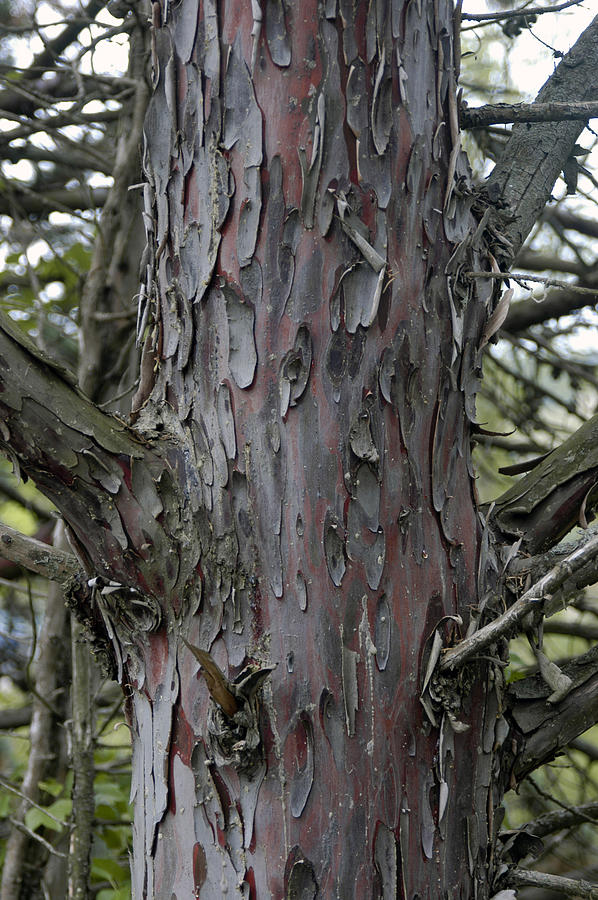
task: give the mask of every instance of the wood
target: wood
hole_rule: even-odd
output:
[[[518,732],[503,712],[503,646],[491,657],[442,673],[440,654],[498,612],[484,602],[499,586],[499,552],[519,539],[516,497],[502,497],[493,517],[479,517],[470,451],[485,329],[499,298],[491,279],[468,279],[467,273],[506,264],[535,221],[575,141],[569,122],[550,126],[551,146],[515,141],[489,192],[473,193],[456,123],[454,11],[448,1],[240,3],[183,0],[152,7],[153,92],[144,126],[146,255],[139,321],[150,359],[133,429],[94,407],[4,319],[0,322],[0,408],[3,440],[19,466],[52,498],[69,523],[95,595],[71,599],[110,652],[128,702],[133,744],[133,893],[136,898],[240,897],[491,897],[501,862],[496,840],[506,779],[502,766]],[[525,545],[532,553],[558,539],[588,497],[594,474],[589,456],[572,496],[570,467],[548,472],[543,462],[525,479]],[[213,662],[212,678],[241,702],[231,717],[199,673],[197,653]],[[595,24],[581,40],[584,64],[596,70]],[[525,167],[541,174],[520,184],[514,197],[509,177]],[[580,54],[579,47],[558,71],[561,86]],[[545,528],[538,517],[547,496],[556,501]],[[546,734],[538,733],[534,760],[546,752]],[[499,209],[507,203],[518,216],[516,224]]]

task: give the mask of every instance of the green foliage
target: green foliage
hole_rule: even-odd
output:
[[[91,863],[91,880],[93,885],[102,885],[97,895],[105,900],[130,899],[130,875],[128,858],[131,840],[131,811],[129,803],[130,776],[128,747],[122,743],[122,732],[129,732],[123,725],[112,732],[107,742],[98,743],[94,758],[95,765],[101,769],[94,779],[95,813],[96,823]],[[49,796],[48,804],[31,807],[25,815],[25,824],[29,829],[49,839],[48,831],[58,835],[67,833],[72,826],[72,773],[62,782],[50,778],[39,785]],[[0,792],[0,818],[8,818],[17,804],[9,792]],[[111,747],[111,741],[119,741]],[[106,881],[110,886],[104,888]]]
[[[90,257],[90,248],[80,240],[76,240],[60,252],[48,252],[42,255],[34,266],[29,264],[24,254],[16,252],[7,255],[4,272],[0,275],[0,307],[10,314],[13,319],[24,332],[37,339],[42,348],[59,362],[73,369],[76,367],[78,350],[77,341],[77,318],[82,284],[89,267]]]
[[[103,889],[98,892],[97,896],[97,900],[130,900],[131,894],[129,886],[123,886],[122,887],[113,889]]]
[[[72,803],[71,799],[66,797],[57,799],[42,810],[36,807],[32,807],[26,814],[25,819],[25,824],[30,830],[35,831],[43,827],[61,833],[68,825],[66,820],[70,817],[72,810]]]

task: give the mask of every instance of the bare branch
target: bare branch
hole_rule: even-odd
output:
[[[472,108],[463,105],[460,111],[460,124],[462,128],[469,129],[487,126],[493,124],[506,124],[520,122],[554,122],[570,120],[577,120],[586,122],[590,119],[598,116],[598,101],[576,102],[556,102],[545,103],[489,104]]]
[[[498,354],[493,354],[493,361],[496,366],[517,382],[525,386],[537,395],[541,395],[551,400],[556,404],[566,410],[570,415],[574,416],[583,422],[586,418],[579,413],[574,402],[570,402],[562,395],[551,390],[545,385],[543,385],[510,367]],[[513,474],[509,472],[505,474]]]
[[[82,30],[92,21],[105,4],[100,0],[90,0],[84,11],[84,15],[71,22],[53,39],[45,42],[44,49],[37,54],[28,68],[28,72],[37,77],[54,64],[55,60],[75,41]],[[36,107],[35,103],[30,101],[27,109],[23,109],[23,101],[18,91],[19,82],[15,82],[13,89],[7,87],[4,91],[0,92],[0,107],[8,111],[19,110],[28,114],[32,113]]]
[[[79,562],[74,555],[22,534],[6,525],[0,523],[0,555],[36,573],[64,585],[74,577],[84,578],[85,574]]]
[[[7,482],[4,478],[0,477],[0,494],[2,494],[7,498],[18,503],[23,507],[34,512],[36,516],[42,520],[47,520],[50,516],[49,510],[40,503],[34,499],[22,496],[17,489]]]
[[[594,416],[495,501],[491,518],[493,527],[506,538],[521,538],[521,552],[533,555],[545,551],[554,545],[578,523],[582,504],[589,510],[595,502],[598,479],[598,416]]]
[[[518,256],[516,262],[517,267],[531,270],[532,271],[549,271],[573,274],[583,279],[591,273],[593,266],[584,264],[580,262],[562,258],[549,253],[541,253],[526,247],[521,252]]]
[[[133,323],[124,319],[123,312],[132,312],[129,292],[115,290],[127,268],[132,271],[136,290],[138,283],[138,265],[130,265],[131,252],[137,262],[143,251],[143,232],[136,223],[140,220],[139,194],[129,192],[129,187],[141,179],[141,162],[139,149],[142,143],[143,124],[149,98],[149,87],[144,76],[149,47],[149,36],[146,30],[135,29],[131,36],[130,72],[136,84],[134,102],[123,114],[116,149],[112,183],[102,210],[98,238],[95,243],[88,276],[85,281],[79,308],[81,353],[78,370],[79,383],[86,394],[96,401],[111,399],[125,388],[131,388],[139,370],[138,356],[134,355],[129,380],[123,385],[121,381],[123,364],[115,368],[114,347],[127,346],[127,336],[133,337]],[[98,318],[103,314],[113,315],[116,311],[120,320],[116,326]]]
[[[525,343],[519,338],[506,331],[500,335],[503,339],[508,341],[515,346],[534,356],[534,360],[568,373],[576,379],[581,379],[598,388],[598,379],[593,375],[594,367],[588,364],[572,362],[556,352],[553,346],[540,334],[536,332],[525,334]],[[536,350],[525,345],[532,341],[536,344]]]
[[[598,640],[598,626],[583,622],[572,622],[557,620],[559,621],[546,622],[544,626],[544,634],[555,634],[567,636],[578,637],[590,641],[594,641]]]
[[[463,13],[462,20],[481,22],[495,22],[503,20],[522,16],[541,15],[547,13],[554,13],[575,6],[579,5],[585,0],[566,0],[566,2],[549,7],[521,7],[517,9],[507,11],[483,14]]]
[[[10,192],[6,191],[0,195],[0,214],[15,216],[15,212],[20,212],[27,215],[46,215],[55,210],[70,212],[103,206],[109,191],[105,188],[72,188],[44,193],[38,193],[13,183]]]
[[[111,175],[113,166],[113,160],[111,151],[100,155],[95,148],[90,147],[86,148],[79,143],[79,152],[71,147],[52,149],[38,147],[31,145],[12,147],[7,147],[2,150],[2,157],[8,161],[15,163],[25,159],[35,162],[51,162],[59,166],[69,166],[72,179],[73,169],[100,171],[107,175]]]
[[[569,747],[570,749],[578,751],[584,754],[593,762],[598,761],[598,747],[591,739],[577,738],[570,742]],[[596,814],[598,815],[598,810]]]
[[[136,535],[142,527],[153,544],[153,552],[167,554],[170,544],[156,516],[160,501],[152,480],[146,482],[142,474],[131,475],[131,465],[147,466],[157,482],[169,464],[122,421],[101,411],[70,383],[70,374],[43,356],[6,315],[0,313],[0,445],[16,467],[28,475],[64,515],[81,545],[80,549],[100,566],[96,571],[132,588],[149,593],[153,582],[160,594],[163,588],[149,572],[151,554],[145,557],[123,554],[129,530]],[[117,572],[113,562],[108,570],[105,560],[121,559]]]
[[[588,219],[569,211],[556,208],[547,208],[544,213],[543,218],[551,223],[556,223],[564,229],[573,230],[590,237],[598,237],[598,222],[594,219]]]
[[[529,833],[541,838],[563,829],[568,828],[588,822],[598,825],[598,803],[596,801],[567,809],[561,809],[543,814],[533,821],[526,824],[524,830]]]
[[[508,884],[520,886],[534,886],[555,891],[561,896],[566,897],[588,898],[588,900],[598,900],[598,884],[566,877],[528,870],[518,867],[512,867],[506,876]]]
[[[30,724],[32,715],[32,705],[28,705],[14,709],[10,708],[0,710],[0,730],[10,730]]]
[[[550,319],[557,319],[577,311],[589,305],[595,305],[595,301],[573,288],[569,290],[565,289],[551,290],[540,304],[531,300],[523,300],[512,304],[502,330],[515,334],[524,331],[534,325],[540,324]]]
[[[526,281],[543,284],[550,286],[562,288],[572,292],[594,297],[598,297],[598,289],[579,285],[576,285],[546,276],[538,276],[520,272],[503,272],[471,271],[464,274],[471,278],[494,279],[512,279],[517,282],[525,284]]]
[[[542,611],[542,607],[534,606],[548,599],[566,580],[589,561],[593,561],[598,553],[598,535],[581,547],[576,549],[564,559],[558,562],[552,569],[527,591],[503,614],[452,648],[447,649],[441,658],[439,664],[441,670],[446,671],[460,667],[464,665],[502,637],[513,635],[517,630],[525,617],[535,611]]]
[[[508,436],[494,435],[474,434],[473,439],[476,443],[480,443],[490,447],[495,447],[515,453],[540,455],[549,452],[549,448],[543,446],[533,441],[513,440]]]
[[[56,775],[66,761],[66,745],[64,723],[67,717],[68,693],[64,686],[70,682],[70,670],[68,648],[68,615],[62,590],[56,585],[49,586],[43,629],[40,634],[35,675],[32,720],[30,730],[30,750],[21,788],[17,788],[4,778],[0,779],[2,786],[22,798],[12,820],[13,829],[7,841],[0,891],[2,897],[13,898],[20,896],[28,866],[32,874],[26,887],[32,894],[37,893],[36,884],[41,880],[47,857],[41,846],[49,853],[56,853],[55,848],[45,841],[39,842],[37,835],[29,830],[25,823],[26,814],[31,807],[40,809],[43,802],[43,794],[39,783]],[[61,827],[65,824],[56,819]]]
[[[508,718],[512,723],[511,733],[512,765],[511,773],[504,767],[505,776],[520,782],[538,768],[551,760],[598,721],[598,653],[596,647],[592,647],[588,652],[563,665],[562,671],[572,682],[568,692],[561,700],[552,700],[551,687],[547,685],[541,675],[537,674],[511,684],[507,692]]]
[[[88,897],[95,807],[94,796],[94,732],[95,712],[93,700],[94,671],[90,650],[85,642],[81,625],[72,618],[71,623],[72,666],[73,678],[71,692],[72,704],[71,752],[73,775],[72,802],[74,827],[71,836],[69,859],[69,896],[82,899]]]

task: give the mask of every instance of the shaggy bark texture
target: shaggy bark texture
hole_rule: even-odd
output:
[[[152,4],[153,93],[144,127],[146,251],[137,328],[144,355],[132,415],[136,430],[98,411],[6,324],[0,328],[2,438],[23,470],[37,481],[64,513],[95,593],[86,624],[111,650],[114,670],[126,689],[133,737],[134,897],[489,897],[502,870],[496,851],[502,793],[528,762],[501,771],[503,749],[519,738],[527,759],[542,757],[540,729],[505,713],[502,642],[454,671],[437,665],[442,650],[501,611],[499,554],[529,527],[540,531],[525,541],[530,553],[547,548],[572,521],[594,478],[586,472],[571,495],[570,472],[538,471],[523,512],[511,496],[502,497],[493,516],[477,509],[470,446],[482,351],[507,314],[494,279],[468,277],[513,257],[571,150],[576,124],[530,126],[555,130],[550,172],[542,170],[540,193],[531,190],[546,144],[514,144],[507,166],[514,172],[522,155],[538,155],[515,201],[500,168],[488,192],[473,191],[459,136],[457,106],[458,18],[449,2],[217,3],[211,0],[185,0],[175,5]],[[563,482],[566,496],[544,531],[531,515]],[[71,590],[81,610],[86,588],[79,580]],[[596,67],[593,30],[583,51]],[[575,68],[565,57],[559,79]]]

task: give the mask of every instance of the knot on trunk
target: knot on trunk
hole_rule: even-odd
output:
[[[231,716],[216,702],[212,703],[208,719],[208,745],[215,762],[219,766],[230,765],[243,774],[249,775],[258,768],[263,760],[263,749],[259,723],[261,689],[265,680],[270,674],[274,667],[258,668],[251,666],[243,670],[233,683],[228,682],[228,688],[236,701],[237,709]]]

